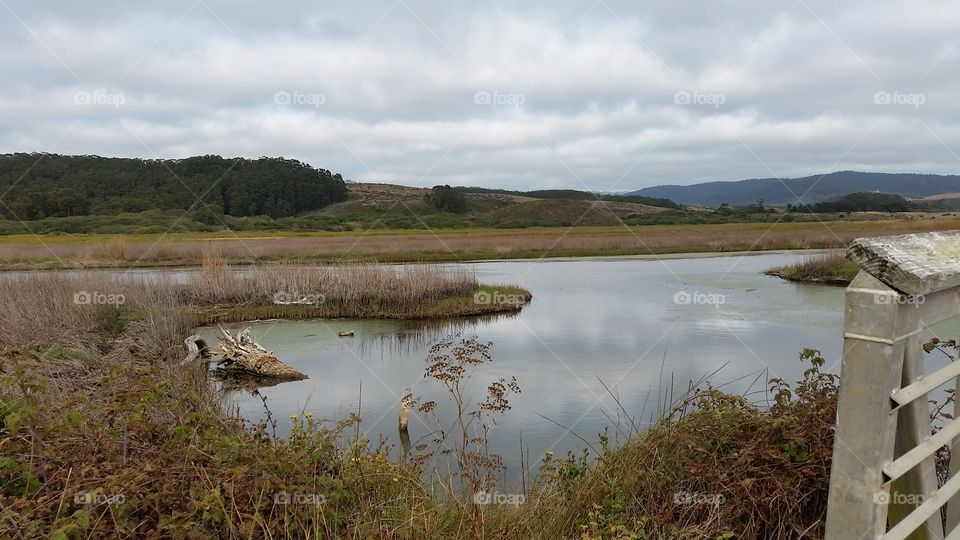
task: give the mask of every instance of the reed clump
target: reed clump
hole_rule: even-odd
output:
[[[848,260],[842,250],[836,250],[814,255],[794,264],[769,269],[765,273],[793,281],[823,283],[845,285],[851,282],[859,270],[856,264]]]

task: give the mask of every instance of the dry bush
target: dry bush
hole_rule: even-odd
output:
[[[794,388],[777,379],[770,382],[775,404],[769,408],[756,407],[745,399],[708,388],[699,390],[676,406],[668,416],[617,450],[606,449],[593,467],[578,459],[546,460],[544,474],[550,479],[538,500],[516,522],[534,531],[546,531],[549,537],[614,538],[661,538],[801,539],[822,537],[829,483],[838,378],[819,372],[824,362],[818,351],[804,350],[800,359],[813,365]]]

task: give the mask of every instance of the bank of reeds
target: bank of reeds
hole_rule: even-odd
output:
[[[0,319],[0,344],[26,348],[55,336],[70,344],[85,339],[81,334],[105,325],[119,327],[134,320],[144,320],[153,325],[165,325],[182,334],[190,325],[272,318],[389,318],[428,319],[518,311],[523,303],[478,302],[474,294],[492,290],[499,293],[500,297],[530,299],[528,292],[513,286],[483,287],[466,271],[424,266],[389,267],[370,265],[345,265],[334,267],[308,267],[292,265],[272,265],[268,267],[248,267],[240,274],[223,265],[222,259],[214,255],[208,257],[201,271],[190,275],[183,283],[164,276],[151,279],[86,272],[71,274],[32,274],[19,278],[0,280],[0,293],[5,313]],[[300,301],[304,304],[276,303]]]
[[[233,233],[216,233],[157,236],[85,236],[0,238],[0,268],[11,269],[155,266],[196,266],[210,251],[216,251],[231,264],[253,264],[258,262],[335,263],[344,261],[413,262],[459,261],[489,259],[714,252],[755,251],[785,249],[824,249],[844,247],[857,238],[960,228],[960,219],[915,220],[811,223],[744,223],[701,225],[661,225],[620,227],[561,227],[495,230],[381,231],[354,233],[247,233],[243,237]]]
[[[857,265],[847,259],[843,251],[832,251],[810,256],[794,264],[769,269],[765,273],[793,281],[845,285],[851,282],[859,270]]]

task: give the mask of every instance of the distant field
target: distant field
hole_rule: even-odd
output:
[[[364,260],[389,262],[458,261],[489,259],[743,251],[751,250],[833,248],[845,246],[855,238],[937,230],[960,229],[960,219],[942,217],[938,219],[899,221],[841,221],[822,223],[800,222],[772,224],[764,223],[740,223],[707,225],[674,225],[597,227],[502,229],[402,230],[365,232],[244,232],[188,233],[164,235],[126,235],[12,236],[0,237],[0,269],[18,269],[197,265],[205,254],[216,254],[235,264],[251,263],[259,261],[328,262]]]

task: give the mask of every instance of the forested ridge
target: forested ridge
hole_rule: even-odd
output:
[[[267,216],[281,218],[316,209],[347,199],[347,189],[341,176],[292,159],[262,157],[258,159],[232,158],[210,155],[176,159],[109,158],[96,156],[69,156],[54,154],[18,153],[0,155],[0,195],[0,217],[25,221],[47,218],[89,215],[112,215],[156,209],[189,209],[233,216]]]

